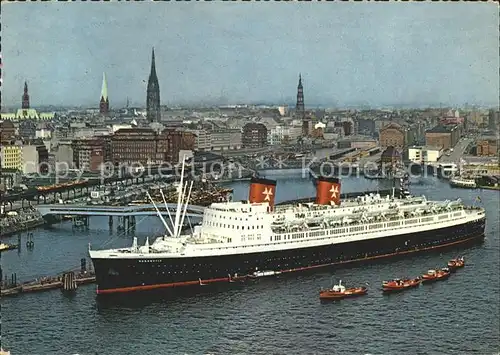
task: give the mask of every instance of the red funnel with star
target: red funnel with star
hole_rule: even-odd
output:
[[[336,205],[340,205],[340,196],[341,184],[339,178],[325,177],[319,177],[317,183],[316,204],[323,205],[331,205],[332,203]]]
[[[274,207],[276,186],[276,181],[267,179],[253,177],[250,184],[249,199],[249,203],[261,203],[268,202],[271,209]]]

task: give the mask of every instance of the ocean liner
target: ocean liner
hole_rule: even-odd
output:
[[[229,282],[250,277],[258,277],[297,272],[334,265],[414,253],[484,239],[485,213],[483,208],[464,205],[461,200],[431,201],[424,196],[394,195],[381,196],[373,193],[340,201],[341,181],[335,178],[318,177],[316,191],[316,201],[309,203],[291,205],[275,205],[276,181],[254,177],[251,182],[248,201],[213,203],[204,210],[202,223],[185,235],[181,232],[193,183],[184,182],[182,173],[175,216],[169,215],[170,224],[156,210],[168,233],[151,243],[146,239],[145,245],[138,246],[136,237],[131,247],[107,250],[93,250],[89,244],[89,253],[94,265],[98,294],[102,294],[201,285]]]

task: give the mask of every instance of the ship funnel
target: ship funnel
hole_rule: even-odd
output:
[[[331,205],[332,203],[336,205],[340,205],[341,184],[339,178],[327,177],[322,177],[320,176],[317,181],[316,200],[316,204],[321,205]]]
[[[253,177],[250,184],[249,197],[249,203],[261,203],[268,202],[271,209],[274,207],[276,186],[276,181],[267,179]]]

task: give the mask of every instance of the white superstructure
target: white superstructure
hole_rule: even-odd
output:
[[[453,186],[465,188],[475,188],[477,187],[476,183],[474,179],[471,179],[463,178],[459,176],[456,176],[450,179],[450,185]]]

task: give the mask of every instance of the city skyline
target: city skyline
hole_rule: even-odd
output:
[[[498,7],[482,3],[470,8],[467,4],[358,4],[318,4],[314,6],[248,3],[244,5],[224,3],[172,4],[129,4],[125,7],[110,3],[100,4],[98,13],[92,5],[76,3],[66,6],[42,3],[27,5],[38,7],[36,12],[16,4],[3,7],[3,72],[2,103],[6,106],[20,106],[24,82],[28,82],[32,107],[52,105],[99,107],[102,73],[106,72],[111,108],[124,106],[128,97],[132,106],[146,107],[146,88],[151,62],[151,48],[155,47],[156,65],[163,105],[256,103],[295,103],[298,73],[302,73],[305,106],[329,105],[334,106],[360,105],[375,106],[403,104],[423,105],[428,104],[461,105],[465,103],[483,105],[498,105]]]

